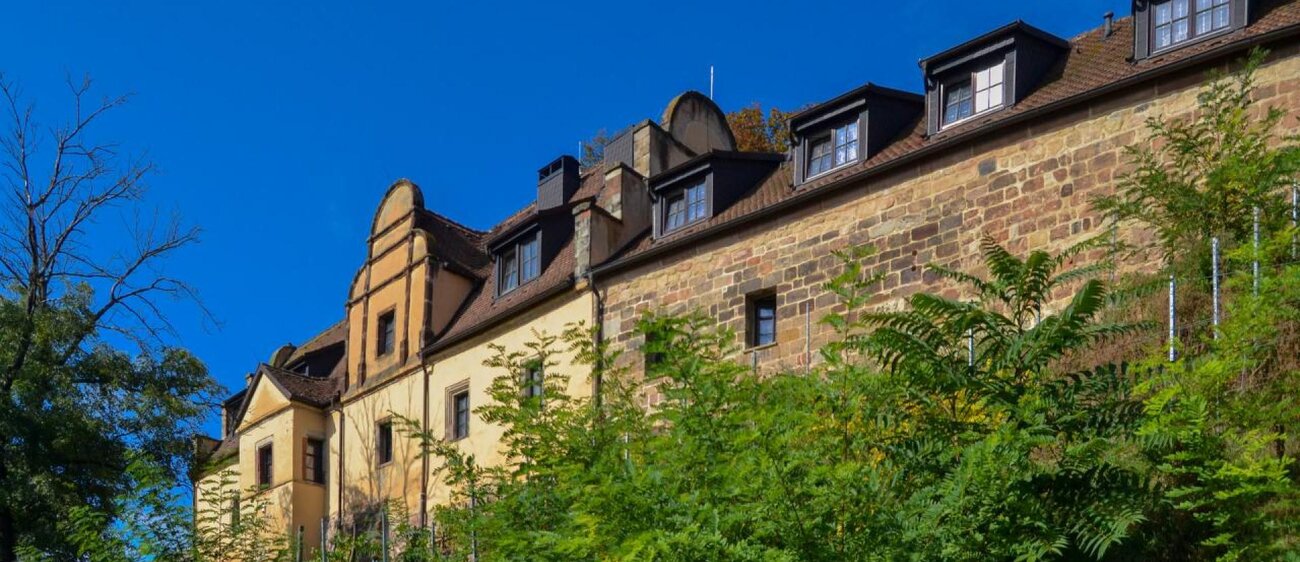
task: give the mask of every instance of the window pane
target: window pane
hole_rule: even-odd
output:
[[[1160,27],[1156,29],[1156,47],[1166,47],[1170,45],[1172,41],[1171,28],[1167,25]]]
[[[1174,19],[1179,19],[1188,17],[1188,0],[1173,0],[1173,15]]]
[[[1158,25],[1168,24],[1171,20],[1171,5],[1169,1],[1155,6],[1155,20]]]
[[[1228,27],[1230,18],[1230,13],[1228,5],[1224,5],[1213,9],[1213,29],[1216,30]]]
[[[521,247],[522,264],[521,269],[521,281],[526,281],[537,277],[540,272],[539,245],[539,240],[535,238],[530,241],[525,243]]]
[[[1189,27],[1186,19],[1178,20],[1173,24],[1173,42],[1182,42],[1187,40],[1189,35]]]
[[[469,415],[469,396],[467,392],[463,392],[455,395],[453,399],[454,408],[453,435],[453,439],[459,439],[467,437],[468,433]]]
[[[858,123],[855,121],[835,129],[834,134],[835,140],[834,155],[834,166],[838,167],[857,159],[857,153]]]

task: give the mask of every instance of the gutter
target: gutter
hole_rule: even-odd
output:
[[[1300,34],[1300,25],[1293,25],[1228,43],[1168,64],[1156,67],[1094,89],[1035,108],[999,121],[984,128],[971,129],[876,166],[864,169],[820,187],[800,193],[754,212],[708,229],[698,231],[637,254],[612,261],[592,269],[591,275],[615,272],[723,232],[727,232],[837,192],[862,180],[876,176],[978,137],[985,136],[991,131],[1001,130],[1064,108],[1082,103],[1193,66],[1198,63],[1251,47]]]

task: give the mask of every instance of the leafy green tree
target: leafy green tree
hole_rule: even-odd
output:
[[[138,220],[133,239],[119,249],[107,243],[114,211],[135,211],[153,167],[147,161],[126,159],[113,144],[96,142],[89,136],[101,117],[126,102],[125,97],[89,103],[90,82],[70,83],[75,110],[69,122],[49,127],[41,126],[16,86],[0,77],[0,90],[8,126],[0,138],[7,194],[0,235],[0,562],[16,561],[20,550],[31,556],[70,560],[86,549],[76,539],[94,535],[109,537],[142,513],[129,513],[142,487],[148,488],[162,473],[172,482],[181,482],[191,455],[191,439],[219,389],[202,364],[187,351],[169,344],[171,329],[162,310],[163,298],[193,298],[189,286],[160,272],[167,257],[196,241],[196,232],[174,223]],[[65,528],[70,520],[79,525],[74,533]]]

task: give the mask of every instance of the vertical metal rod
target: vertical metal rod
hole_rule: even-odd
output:
[[[477,531],[476,508],[477,508],[476,493],[474,488],[471,483],[470,507],[471,505],[471,527],[470,531],[471,545],[471,562],[479,562],[478,552]]]
[[[1220,265],[1219,261],[1220,255],[1220,248],[1219,237],[1216,236],[1212,238],[1212,321],[1214,329],[1214,338],[1219,339],[1218,327],[1220,323]]]
[[[303,562],[304,539],[305,527],[300,525],[297,533],[295,553],[295,558],[296,562]]]
[[[387,504],[384,504],[381,513],[381,560],[384,562],[388,562],[389,558],[388,546],[389,532],[388,509]]]
[[[1300,182],[1293,183],[1292,194],[1292,199],[1291,222],[1293,230],[1297,228],[1298,223],[1300,223]],[[1297,238],[1293,233],[1291,255],[1293,261],[1297,256]]]
[[[974,367],[975,359],[975,343],[973,331],[973,328],[969,328],[967,333],[968,367]]]
[[[1177,360],[1176,343],[1176,281],[1175,274],[1171,272],[1169,276],[1168,311],[1168,358],[1171,362]]]
[[[805,348],[804,352],[805,366],[805,373],[809,372],[811,367],[811,315],[812,301],[810,300],[805,303]]]
[[[1117,273],[1118,265],[1117,254],[1118,256],[1118,223],[1111,225],[1111,253],[1110,284],[1113,286],[1115,282]]]
[[[327,562],[327,542],[328,518],[322,516],[321,520],[320,535],[320,562]]]
[[[1259,296],[1260,280],[1260,220],[1261,210],[1258,206],[1253,208],[1253,260],[1252,264],[1253,284],[1253,292],[1254,296]]]

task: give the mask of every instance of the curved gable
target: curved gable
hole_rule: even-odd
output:
[[[674,98],[667,106],[661,120],[662,126],[677,140],[696,154],[702,154],[716,150],[730,151],[735,150],[735,138],[726,120],[726,116],[716,104],[706,96],[696,91],[687,91]]]

